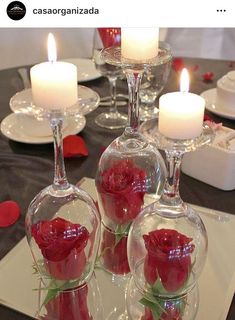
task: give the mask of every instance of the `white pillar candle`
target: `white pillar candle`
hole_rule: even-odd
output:
[[[142,61],[154,58],[158,53],[158,48],[159,28],[121,28],[121,52],[123,57],[134,60],[138,60]]]
[[[72,106],[77,102],[77,70],[76,66],[70,63],[56,61],[56,48],[53,36],[49,34],[48,41],[48,58],[49,62],[40,63],[32,67],[30,71],[32,90],[33,103],[38,107],[46,109],[60,109]]]
[[[160,97],[159,102],[159,132],[169,138],[176,139],[192,139],[200,135],[202,131],[205,106],[205,100],[201,97],[195,94],[187,92],[187,88],[189,85],[189,80],[185,79],[185,83],[183,85],[183,77],[186,70],[182,72],[181,83],[181,92],[176,92],[168,93]]]

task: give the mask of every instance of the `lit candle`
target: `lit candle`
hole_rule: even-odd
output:
[[[54,38],[52,34],[49,34],[48,39],[48,58],[49,62],[40,63],[32,67],[30,71],[32,90],[33,103],[38,107],[46,109],[60,109],[72,106],[77,102],[77,70],[76,66],[70,63],[62,62],[57,62],[56,50],[56,46]]]
[[[134,60],[138,60],[142,61],[154,58],[158,53],[158,48],[159,28],[121,28],[121,52],[123,57]]]
[[[183,69],[181,76],[180,92],[176,92],[168,93],[160,97],[159,102],[159,131],[164,135],[169,138],[176,139],[192,139],[200,135],[202,131],[205,106],[205,100],[201,97],[195,94],[188,92],[189,86],[189,78],[187,70]]]

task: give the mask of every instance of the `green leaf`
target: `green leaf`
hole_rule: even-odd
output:
[[[58,289],[49,289],[45,298],[41,306],[41,308],[45,305],[51,300],[53,299],[58,295],[59,291]]]
[[[69,280],[63,281],[65,280],[59,280],[54,278],[49,274],[47,272],[44,265],[43,260],[38,260],[37,263],[33,264],[34,275],[35,274],[39,275],[40,277],[43,276],[43,278],[50,280],[48,286],[44,286],[40,288],[34,289],[32,290],[38,290],[43,291],[47,290],[48,291],[46,296],[41,306],[40,305],[40,309],[45,305],[52,299],[56,297],[61,291],[78,287],[82,280],[82,277],[78,280]],[[88,265],[85,272],[83,274],[83,279],[85,279],[90,269],[90,265]]]
[[[157,279],[153,285],[152,287],[151,285],[151,289],[153,293],[153,295],[156,295],[160,293],[162,294],[163,293],[167,293],[167,292],[162,284],[162,283],[159,276],[158,275]]]
[[[154,320],[158,320],[160,317],[162,313],[163,312],[159,310],[158,305],[153,302],[152,302],[145,298],[142,298],[142,299],[138,301],[145,306],[149,308],[151,310]]]
[[[115,247],[123,237],[127,236],[131,225],[131,223],[124,225],[118,225],[115,231]]]

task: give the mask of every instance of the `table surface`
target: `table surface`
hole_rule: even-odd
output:
[[[28,205],[35,195],[46,186],[50,184],[53,178],[53,144],[37,145],[24,144],[12,141],[0,134],[0,184],[2,187],[0,191],[0,201],[13,200],[19,204],[21,209],[21,218],[13,225],[6,228],[0,228],[0,259],[15,246],[18,241],[25,235],[24,226],[24,220]],[[68,178],[70,182],[74,184],[84,176],[94,178],[99,158],[103,149],[109,145],[112,140],[121,134],[123,130],[108,130],[98,127],[94,122],[94,118],[108,107],[100,107],[86,117],[87,121],[86,127],[80,134],[84,139],[89,151],[88,157],[66,159],[65,164]],[[184,201],[205,207],[230,213],[235,215],[235,190],[231,191],[223,191],[196,180],[186,175],[182,174],[180,186],[181,195]],[[208,89],[216,87],[216,81],[235,67],[235,63],[232,64],[228,61],[224,61],[201,59],[188,59],[184,59],[186,67],[191,68],[198,66],[196,71],[191,72],[191,78],[190,91],[199,94]],[[11,112],[9,108],[9,101],[12,95],[23,89],[23,84],[16,68],[0,71],[0,121]],[[109,90],[108,81],[104,78],[100,78],[83,84],[98,92],[101,97],[109,94]],[[11,319],[26,320],[31,318],[0,305],[0,319],[6,320]],[[163,92],[178,91],[179,74],[172,70],[167,84]],[[214,121],[220,122],[229,127],[235,129],[235,120],[230,120],[218,117],[211,113],[208,113]],[[126,93],[127,89],[126,80],[118,81],[117,91]],[[227,320],[235,319],[235,298],[234,298],[228,315]],[[202,76],[206,72],[214,72],[214,77],[212,82],[204,82]],[[120,107],[120,110],[126,111],[127,107]]]

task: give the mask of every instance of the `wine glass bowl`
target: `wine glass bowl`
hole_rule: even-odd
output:
[[[68,183],[65,170],[63,153],[62,136],[63,116],[61,111],[52,111],[49,117],[53,135],[55,156],[54,167],[54,179],[53,184],[45,188],[34,198],[30,204],[26,214],[25,225],[27,238],[32,254],[34,261],[34,269],[41,279],[46,288],[55,292],[71,289],[84,284],[89,280],[93,272],[96,257],[98,249],[100,233],[100,217],[94,202],[88,194],[84,191],[75,186]]]
[[[165,151],[166,159],[166,165],[168,174],[163,193],[159,200],[145,208],[137,217],[130,228],[127,246],[129,265],[136,285],[143,294],[154,292],[154,295],[163,298],[173,298],[177,296],[187,294],[195,285],[200,275],[205,264],[208,247],[208,241],[206,229],[198,213],[181,199],[179,191],[181,161],[184,153],[194,150],[213,141],[214,133],[212,129],[207,126],[203,126],[201,135],[191,139],[175,139],[167,138],[159,132],[157,125],[157,121],[155,121],[155,142],[158,147]]]
[[[108,271],[114,274],[125,275],[130,271],[127,259],[127,237],[131,223],[137,216],[145,204],[149,195],[160,196],[163,190],[166,174],[164,162],[160,154],[156,148],[150,144],[137,132],[134,134],[129,132],[129,128],[126,128],[123,134],[112,142],[101,156],[99,163],[95,180],[98,198],[99,209],[101,214],[102,222],[105,227],[102,236],[101,254],[103,265]]]
[[[134,280],[139,291],[143,294],[151,294],[153,291],[157,297],[164,298],[172,298],[176,296],[185,294],[193,288],[205,264],[207,253],[208,242],[207,235],[203,222],[194,210],[186,205],[182,205],[183,211],[180,207],[167,205],[160,199],[143,210],[135,220],[130,228],[127,247],[129,264]]]
[[[117,79],[123,77],[123,72],[121,67],[110,64],[106,62],[103,58],[101,54],[102,50],[108,47],[113,47],[120,46],[121,36],[121,32],[120,28],[99,28],[95,30],[93,45],[93,60],[95,64],[96,68],[102,75],[108,79],[109,83],[111,100],[110,101],[110,110],[107,112],[103,112],[96,117],[95,122],[99,126],[110,129],[117,129],[125,127],[127,123],[127,115],[118,112],[116,104],[116,83]]]
[[[39,273],[45,286],[50,286],[53,279],[58,282],[63,281],[67,288],[72,288],[81,285],[88,281],[92,274],[99,242],[99,222],[95,205],[92,199],[84,192],[72,185],[68,185],[66,189],[56,189],[51,185],[42,190],[33,200],[30,205],[26,217],[26,229],[27,239],[34,258],[35,266]]]

